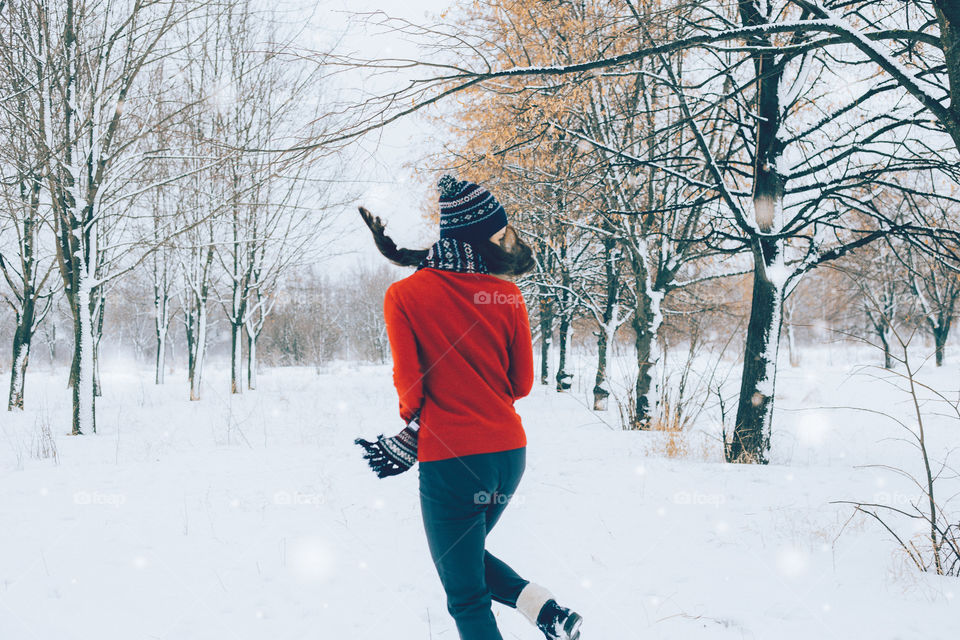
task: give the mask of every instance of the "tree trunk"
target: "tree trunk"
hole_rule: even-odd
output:
[[[196,314],[197,326],[189,374],[190,384],[190,401],[196,401],[200,400],[200,388],[202,377],[202,367],[205,354],[206,340],[206,325],[207,319],[206,304],[200,304],[197,309]]]
[[[540,376],[542,385],[548,384],[549,370],[549,355],[552,344],[553,322],[553,299],[546,287],[540,287],[539,310],[539,314],[541,342],[541,369]]]
[[[659,401],[658,376],[657,370],[660,360],[660,349],[658,334],[662,319],[660,311],[660,302],[664,294],[652,291],[647,293],[638,291],[638,299],[643,300],[643,309],[638,308],[633,319],[633,327],[635,331],[635,342],[638,371],[635,386],[635,407],[634,424],[629,426],[634,429],[650,429],[651,419]]]
[[[877,333],[883,346],[884,368],[889,370],[893,368],[893,363],[888,334],[886,326],[877,326]]]
[[[786,300],[784,300],[783,308],[788,350],[789,362],[791,367],[796,368],[800,366],[800,359],[795,340],[795,330],[792,322],[793,312],[792,305]]]
[[[92,368],[93,376],[93,389],[94,395],[98,397],[102,396],[102,392],[100,374],[99,341],[95,334],[91,334],[93,348],[92,349],[92,356],[93,364]]]
[[[25,313],[21,315],[21,319],[15,331],[13,340],[11,380],[8,404],[8,410],[18,409],[22,410],[24,406],[24,394],[25,378],[28,362],[31,339],[31,333],[29,324],[25,324],[23,318],[26,314],[26,307],[32,304],[26,296],[24,300]],[[32,317],[27,321],[32,324]]]
[[[256,390],[257,386],[257,353],[256,349],[257,343],[257,337],[256,332],[251,332],[248,328],[247,335],[247,342],[248,346],[247,355],[247,368],[248,390]]]
[[[166,338],[167,332],[166,328],[160,329],[158,326],[156,333],[157,342],[156,355],[156,359],[155,384],[160,385],[164,384],[164,375]]]
[[[169,329],[169,297],[167,285],[166,268],[164,268],[161,280],[155,277],[154,288],[154,312],[156,343],[155,384],[160,385],[164,384],[165,378],[165,372],[166,340]]]
[[[595,385],[593,389],[594,401],[593,409],[596,411],[607,411],[609,392],[605,385],[606,381],[605,374],[612,338],[610,334],[610,325],[608,324],[601,326],[596,335],[598,336],[598,365],[595,380]]]
[[[81,266],[76,295],[76,307],[74,311],[75,325],[74,356],[71,374],[73,402],[73,434],[78,435],[96,432],[95,413],[94,372],[94,352],[93,319],[91,315],[91,290],[83,271],[85,267]]]
[[[24,396],[25,378],[33,334],[36,306],[35,289],[26,281],[23,296],[22,309],[17,315],[17,324],[13,339],[10,391],[8,401],[8,410],[24,409]],[[25,281],[29,279],[29,274],[25,273]]]
[[[23,410],[24,406],[24,394],[25,378],[28,362],[30,345],[29,341],[21,342],[15,333],[14,343],[10,390],[8,404],[8,411],[15,409]],[[19,335],[19,327],[17,333]]]
[[[196,353],[195,344],[196,337],[195,332],[195,325],[196,315],[195,310],[188,307],[184,311],[184,326],[187,356],[188,358],[188,365],[187,369],[188,375],[188,379],[193,387],[192,383],[195,370],[195,357]]]
[[[612,240],[604,240],[605,254],[605,269],[606,293],[602,317],[602,323],[597,333],[598,339],[598,364],[593,391],[594,399],[594,410],[603,411],[607,410],[608,399],[610,392],[607,386],[606,369],[613,340],[618,321],[618,308],[617,301],[619,290],[619,274],[617,265],[619,253]]]
[[[659,330],[662,323],[661,304],[664,294],[660,291],[655,291],[648,262],[648,247],[645,238],[638,238],[637,245],[631,255],[635,281],[637,308],[632,319],[632,324],[635,334],[635,347],[638,369],[635,383],[633,421],[628,427],[632,429],[650,429],[651,419],[659,401],[659,376],[657,370],[660,360]],[[648,202],[648,206],[654,207],[652,197]]]
[[[954,0],[934,0],[934,4],[941,35],[942,49],[945,59],[949,83],[951,121],[943,123],[958,149],[960,149],[960,5]]]
[[[231,320],[231,394],[238,394],[242,393],[243,384],[242,367],[242,333],[244,329],[242,324]]]
[[[566,373],[566,364],[569,347],[572,327],[572,321],[569,315],[565,313],[560,316],[558,336],[559,340],[558,351],[558,367],[556,377],[556,391],[564,391],[570,389],[572,374]]]
[[[745,462],[766,464],[770,444],[773,404],[778,350],[782,319],[783,283],[768,276],[769,268],[775,264],[780,254],[780,247],[773,246],[776,240],[758,240],[768,247],[755,252],[755,264],[751,311],[746,340],[743,371],[733,440],[729,444],[726,458],[728,462]]]
[[[796,368],[800,366],[799,354],[796,346],[794,329],[793,325],[788,323],[786,327],[788,347],[788,354],[790,366]]]
[[[55,364],[56,360],[56,323],[50,320],[49,319],[47,325],[49,329],[45,328],[44,333],[44,338],[47,348],[51,366]]]
[[[756,142],[753,171],[753,226],[750,230],[754,262],[752,303],[747,333],[738,407],[732,442],[728,445],[726,458],[728,462],[767,463],[770,444],[779,340],[782,327],[784,293],[788,276],[783,254],[783,241],[775,237],[786,225],[783,209],[785,178],[778,170],[786,142],[778,135],[781,124],[780,85],[785,70],[767,34],[747,37],[748,43],[764,49],[752,55],[757,83],[754,129]],[[765,25],[769,20],[764,10],[768,5],[757,0],[742,0],[738,5],[743,27]]]
[[[950,326],[942,323],[940,325],[932,328],[935,346],[935,364],[938,368],[943,365],[945,347],[947,340]]]
[[[102,335],[105,299],[102,293],[102,287],[98,287],[96,292],[91,291],[91,296],[96,297],[97,303],[94,308],[93,318],[91,331],[92,341],[93,375],[93,392],[96,397],[102,397],[102,389],[100,371],[100,343]]]

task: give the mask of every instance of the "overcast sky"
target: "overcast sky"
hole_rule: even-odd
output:
[[[341,247],[350,253],[332,260],[321,267],[324,271],[337,272],[353,268],[360,262],[377,265],[383,261],[374,247],[369,233],[356,212],[356,205],[361,203],[385,220],[391,236],[402,246],[425,247],[437,237],[437,226],[422,219],[424,203],[431,199],[430,186],[411,181],[411,171],[404,164],[416,161],[432,148],[429,138],[435,134],[424,119],[414,116],[395,122],[357,144],[349,155],[344,157],[346,178],[351,182],[344,187],[358,198],[340,208],[338,225],[345,235]],[[449,0],[397,0],[389,1],[357,0],[318,0],[311,22],[317,24],[315,47],[320,48],[326,43],[337,41],[338,50],[355,52],[366,57],[419,57],[415,46],[396,35],[364,32],[350,15],[357,13],[382,11],[391,16],[421,23],[429,22],[456,2]],[[373,80],[357,72],[337,76],[338,89],[374,91],[380,86],[396,86],[388,76]]]

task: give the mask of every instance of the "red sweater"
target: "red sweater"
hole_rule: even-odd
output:
[[[492,275],[448,271],[428,267],[392,284],[385,294],[384,315],[393,358],[393,379],[399,395],[400,416],[408,422],[420,408],[418,448],[418,461],[428,461],[515,449],[526,445],[526,436],[512,402],[530,393],[533,382],[532,342],[526,307],[519,289],[515,284]]]

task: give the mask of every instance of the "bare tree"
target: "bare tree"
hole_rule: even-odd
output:
[[[878,340],[884,359],[884,368],[891,369],[894,361],[892,350],[894,324],[903,320],[905,308],[910,305],[908,282],[910,277],[897,254],[896,248],[890,242],[880,242],[856,252],[849,261],[853,266],[848,272],[855,282],[858,290],[860,306],[874,337]]]
[[[31,124],[45,160],[44,175],[52,204],[57,258],[74,325],[74,354],[70,378],[73,391],[73,434],[95,432],[96,346],[103,320],[104,284],[135,266],[138,231],[135,218],[129,215],[139,194],[130,190],[144,157],[136,142],[146,134],[154,101],[143,91],[142,71],[170,51],[165,41],[176,23],[191,10],[191,3],[108,0],[97,2],[66,0],[61,4],[30,3],[20,16],[22,33],[40,33],[30,52],[33,64],[43,69],[35,86],[37,117]]]
[[[934,342],[936,367],[943,366],[945,348],[960,301],[960,280],[955,263],[940,255],[928,240],[920,238],[901,244],[896,254],[907,270],[907,281],[917,304],[922,323]],[[902,203],[912,208],[931,209],[935,211],[924,211],[916,216],[922,219],[933,220],[939,225],[944,226],[955,224],[955,220],[941,202],[935,199],[920,198],[911,194],[904,196]]]
[[[36,85],[43,81],[44,66],[36,64],[33,55],[41,46],[37,39],[41,33],[19,31],[32,12],[28,6],[17,6],[0,13],[0,93],[7,97],[0,102],[0,165],[3,175],[0,185],[0,212],[4,242],[0,254],[0,270],[8,287],[3,296],[14,314],[16,325],[13,338],[8,410],[23,409],[25,379],[33,336],[52,306],[56,286],[51,277],[56,264],[50,244],[43,242],[42,234],[51,223],[50,206],[43,202],[44,169],[46,164],[42,149],[30,128],[38,114]]]
[[[305,156],[292,161],[276,154],[246,151],[233,155],[223,167],[231,198],[220,229],[221,237],[216,254],[229,289],[221,303],[231,327],[231,392],[242,392],[242,344],[247,342],[247,385],[252,390],[256,385],[256,341],[273,304],[272,293],[285,270],[305,257],[306,249],[321,250],[319,239],[329,223],[325,193],[310,177],[316,163]],[[225,30],[225,66],[220,78],[232,97],[221,116],[222,134],[232,147],[242,150],[265,148],[304,133],[303,121],[314,129],[325,124],[316,95],[321,85],[317,71],[284,56],[296,34],[281,34],[268,13],[255,13],[252,3],[246,0],[232,3],[217,28]],[[313,206],[305,206],[307,196]]]

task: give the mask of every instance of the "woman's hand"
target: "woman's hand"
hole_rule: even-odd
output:
[[[359,212],[365,223],[376,236],[384,232],[385,226],[381,219],[379,217],[375,216],[367,209],[362,205],[358,207]]]
[[[386,438],[381,434],[374,443],[358,437],[354,442],[359,445],[365,450],[363,457],[379,478],[383,478],[401,473],[412,467],[417,462],[417,451],[419,426],[418,422],[419,416],[419,410],[402,431],[395,436]]]

